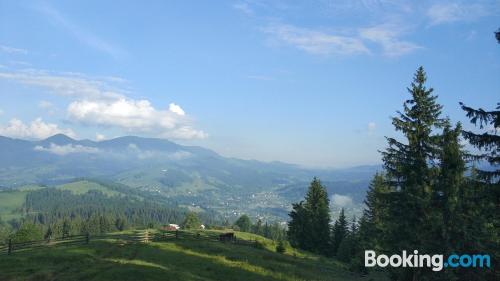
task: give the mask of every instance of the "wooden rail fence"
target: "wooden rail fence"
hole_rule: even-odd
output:
[[[127,243],[140,243],[157,242],[177,240],[194,240],[217,241],[258,247],[259,244],[257,240],[252,241],[239,239],[231,233],[231,239],[222,239],[225,234],[221,233],[206,231],[186,231],[182,230],[172,231],[166,231],[162,230],[153,232],[149,230],[140,230],[129,233],[113,233],[101,235],[77,235],[60,238],[21,242],[16,242],[11,239],[5,244],[0,244],[0,254],[11,254],[15,252],[37,249],[54,246],[66,246],[82,244],[87,244],[91,241],[108,240],[118,240]]]

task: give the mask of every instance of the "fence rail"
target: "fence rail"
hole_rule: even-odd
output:
[[[30,241],[16,242],[11,239],[8,240],[8,243],[0,246],[0,253],[6,253],[10,255],[14,252],[16,252],[41,248],[52,246],[69,245],[84,244],[89,242],[89,235],[75,235],[73,236],[68,236],[60,238],[51,238],[43,240],[36,240]]]
[[[151,232],[150,230],[141,230],[130,233],[112,233],[100,235],[77,235],[60,238],[20,242],[16,242],[10,239],[7,244],[0,244],[0,254],[10,254],[17,252],[37,249],[54,246],[67,246],[90,243],[90,241],[109,240],[121,241],[125,243],[132,243],[165,242],[175,240],[192,240],[217,241],[242,245],[255,246],[260,246],[256,240],[252,241],[239,239],[231,233],[221,233],[206,231],[187,231],[183,230],[171,231],[167,231],[163,230]]]

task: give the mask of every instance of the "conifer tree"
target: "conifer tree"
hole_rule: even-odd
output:
[[[260,219],[259,218],[253,227],[253,233],[260,235],[263,235],[263,231],[262,220]]]
[[[345,216],[345,212],[343,208],[342,207],[339,217],[336,221],[332,229],[331,246],[331,248],[332,254],[336,255],[341,244],[343,240],[347,237],[348,233],[348,223]]]
[[[386,183],[384,174],[380,173],[376,173],[370,184],[364,201],[365,205],[365,209],[363,211],[363,215],[360,220],[359,225],[359,235],[363,245],[363,248],[367,249],[380,250],[384,241],[381,236],[386,227],[385,223],[387,222],[388,205],[386,201],[391,188]]]
[[[328,195],[325,187],[321,185],[320,179],[314,178],[310,185],[309,189],[306,195],[304,207],[306,208],[310,223],[310,228],[309,232],[312,249],[315,253],[327,254],[330,238],[330,220],[331,222]]]
[[[389,147],[382,153],[384,165],[387,175],[387,183],[391,190],[384,199],[387,210],[387,215],[384,222],[384,248],[390,252],[398,252],[411,249],[426,249],[427,242],[422,227],[429,227],[431,218],[430,200],[432,192],[432,185],[436,182],[437,168],[435,162],[439,153],[439,143],[441,136],[434,132],[446,125],[446,120],[440,117],[442,106],[436,102],[437,96],[433,95],[433,89],[425,87],[426,75],[423,67],[419,67],[408,91],[411,97],[403,103],[403,112],[398,112],[398,116],[391,119],[396,131],[400,131],[404,137],[404,141],[399,141],[394,138],[387,138]],[[412,280],[420,278],[423,270],[417,269],[400,269],[391,270],[393,278],[401,280]]]
[[[480,134],[465,130],[461,132],[466,140],[482,152],[481,154],[471,155],[471,159],[478,161],[486,161],[493,167],[497,167],[497,169],[488,170],[478,170],[478,176],[487,182],[500,183],[500,168],[498,168],[500,164],[500,137],[499,133],[500,125],[500,103],[497,103],[496,110],[486,111],[481,108],[475,109],[469,107],[462,103],[460,103],[463,110],[466,111],[466,116],[470,119],[471,123],[477,126],[481,129],[487,129],[485,133]]]
[[[288,239],[291,245],[298,248],[306,250],[313,250],[311,240],[309,235],[310,231],[310,227],[311,223],[309,214],[308,214],[303,201],[292,204],[292,210],[289,214],[291,219],[288,223],[288,229],[287,233]]]
[[[189,212],[186,216],[186,217],[183,223],[182,224],[183,228],[188,229],[199,229],[201,226],[201,222],[198,216],[195,212]]]

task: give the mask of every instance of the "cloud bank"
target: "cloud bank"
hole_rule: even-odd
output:
[[[44,71],[30,70],[29,71],[7,72],[0,72],[0,78],[15,81],[19,83],[45,89],[53,94],[66,97],[71,99],[66,111],[68,120],[73,123],[110,128],[119,128],[130,134],[146,134],[154,137],[180,139],[202,139],[207,137],[206,133],[193,127],[193,122],[181,106],[175,103],[170,103],[168,109],[157,109],[146,99],[134,99],[127,96],[127,91],[118,89],[109,83],[109,79],[101,79],[89,77],[81,74],[56,74]],[[25,127],[21,126],[20,121],[16,119],[14,123],[3,129],[0,134],[19,137],[32,136],[36,138],[45,134],[25,132]],[[55,124],[50,124],[51,131],[64,134],[63,130],[59,130]],[[72,131],[65,130],[75,136]],[[47,107],[46,102],[42,106]]]
[[[49,147],[37,146],[35,146],[34,150],[37,151],[41,151],[50,153],[62,156],[69,154],[80,153],[95,154],[101,152],[97,148],[80,145],[66,144],[68,145],[59,145],[52,143],[51,142]]]
[[[58,124],[48,123],[44,122],[41,117],[34,120],[29,124],[25,124],[25,123],[18,119],[14,118],[15,119],[11,119],[9,123],[5,125],[0,125],[0,135],[16,138],[29,139],[43,139],[47,138],[56,134],[64,134],[73,138],[77,136],[74,131],[70,129],[65,129],[59,128]]]

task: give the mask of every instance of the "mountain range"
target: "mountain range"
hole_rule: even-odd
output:
[[[344,207],[354,213],[359,213],[364,196],[370,179],[380,166],[363,166],[346,169],[333,170],[329,169],[310,169],[280,162],[265,162],[224,157],[211,150],[196,146],[186,146],[162,139],[127,136],[103,141],[75,140],[61,133],[40,141],[32,141],[0,137],[0,185],[4,188],[14,188],[29,184],[54,185],[73,181],[78,178],[103,179],[123,184],[145,192],[153,192],[175,200],[180,204],[199,211],[214,210],[228,216],[237,216],[243,212],[258,217],[285,218],[292,203],[302,199],[312,178],[317,177],[321,179],[330,194],[333,209]]]

